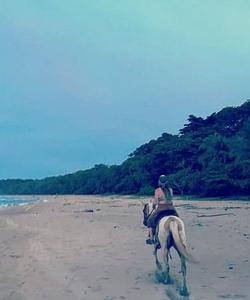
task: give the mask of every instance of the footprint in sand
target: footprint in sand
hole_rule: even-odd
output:
[[[107,280],[111,279],[108,277],[100,277],[102,278],[98,278],[97,281]]]

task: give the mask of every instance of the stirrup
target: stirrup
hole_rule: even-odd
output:
[[[149,238],[149,239],[146,240],[146,244],[152,245],[153,243],[154,245],[154,240]]]

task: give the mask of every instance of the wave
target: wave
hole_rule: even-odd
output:
[[[27,205],[40,202],[47,202],[47,200],[45,198],[44,200],[38,199],[25,199],[10,198],[0,197],[0,207],[20,206]]]

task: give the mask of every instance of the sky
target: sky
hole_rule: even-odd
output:
[[[250,98],[250,0],[236,0],[205,1],[183,0],[45,0],[41,1],[27,0],[0,0],[0,151],[0,178],[41,178],[54,175],[64,174],[91,167],[98,163],[119,164],[126,159],[131,152],[141,145],[160,136],[164,132],[175,134],[182,128],[189,114],[204,117],[227,106],[238,106]]]

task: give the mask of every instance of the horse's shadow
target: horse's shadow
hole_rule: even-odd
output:
[[[167,287],[165,292],[169,299],[172,300],[190,300],[189,295],[182,295],[182,286],[181,282],[178,281],[178,279],[172,276],[171,275],[169,283],[166,285]],[[166,284],[164,282],[165,279],[165,275],[164,272],[155,271],[154,277],[154,281],[157,283]]]

